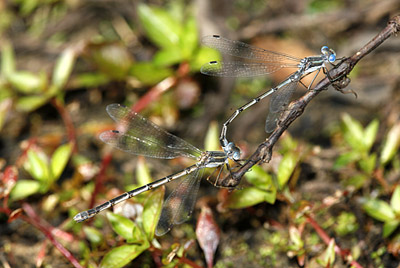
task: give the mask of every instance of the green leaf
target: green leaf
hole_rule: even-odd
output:
[[[376,219],[380,221],[385,221],[383,222],[391,221],[395,219],[395,215],[393,210],[388,203],[385,202],[377,199],[369,199],[362,207],[366,210],[367,214]]]
[[[121,236],[127,240],[132,240],[133,238],[133,232],[134,226],[135,224],[130,220],[120,215],[109,212],[107,212],[107,217],[110,222],[113,229],[117,234]]]
[[[375,141],[379,126],[379,121],[376,119],[375,119],[365,128],[364,133],[364,138],[363,140],[367,151],[369,151]]]
[[[54,153],[51,160],[51,165],[50,167],[52,172],[53,178],[53,180],[57,180],[60,176],[66,165],[70,157],[72,150],[72,144],[68,143],[60,146],[57,149]]]
[[[369,178],[364,174],[358,174],[348,178],[345,182],[344,180],[344,185],[347,186],[351,186],[355,188],[356,190],[361,188],[362,186],[363,188],[365,181]]]
[[[281,146],[283,150],[279,150],[285,152],[295,151],[298,146],[298,142],[294,139],[293,139],[291,135],[284,135],[284,136],[280,141],[280,146]]]
[[[364,131],[362,125],[357,121],[353,119],[350,115],[346,114],[345,113],[342,117],[342,121],[344,126],[344,137],[346,141],[351,147],[359,152],[365,152],[366,148],[363,140],[364,138]]]
[[[28,167],[27,171],[29,172],[32,177],[39,181],[48,183],[50,179],[50,177],[46,156],[43,154],[39,154],[35,151],[31,149],[29,149],[27,153],[29,166]]]
[[[138,225],[134,222],[133,221],[134,225],[132,233],[132,239],[126,241],[129,243],[132,244],[141,244],[146,243],[147,245],[148,241],[146,235]]]
[[[152,191],[148,196],[144,203],[143,213],[142,215],[143,223],[143,228],[146,234],[149,241],[153,240],[155,231],[161,212],[163,203],[165,189],[164,187],[160,187]]]
[[[116,80],[124,80],[128,74],[130,70],[131,66],[133,62],[131,56],[126,47],[119,43],[105,43],[107,44],[95,45],[90,46],[90,54],[91,58],[99,69],[110,77]]]
[[[144,185],[149,183],[153,181],[152,180],[149,169],[146,163],[146,159],[142,156],[139,156],[136,168],[136,175],[137,181],[139,185]]]
[[[93,164],[91,160],[83,155],[79,154],[73,154],[72,157],[72,161],[73,165],[78,166],[87,165],[91,165]]]
[[[71,83],[71,86],[78,88],[89,88],[98,87],[107,84],[110,80],[107,75],[106,75],[102,73],[83,73],[75,76]]]
[[[258,188],[262,190],[268,190],[275,185],[272,184],[272,178],[270,174],[263,170],[261,166],[256,165],[251,168],[251,170],[246,173],[245,176],[248,182],[249,182]]]
[[[306,13],[310,15],[316,15],[316,13],[320,13],[321,14],[324,12],[335,10],[338,10],[344,7],[345,3],[346,2],[341,1],[331,0],[320,1],[316,0],[312,0],[312,1],[307,2]]]
[[[361,154],[357,151],[352,151],[344,153],[337,158],[334,164],[333,168],[336,170],[348,165],[348,164],[356,161],[360,159],[361,158]]]
[[[136,63],[132,65],[130,71],[130,75],[131,75],[135,77],[141,82],[145,85],[153,85],[168,77],[173,75],[173,71],[167,68],[157,66],[152,63],[148,62],[142,62],[140,63]]]
[[[384,223],[383,228],[383,237],[386,238],[392,234],[397,228],[399,226],[400,222],[399,220],[394,220],[392,221],[388,221]]]
[[[161,50],[156,53],[153,59],[153,63],[157,66],[166,67],[176,64],[180,63],[183,59],[182,53],[180,49],[175,46],[173,47],[166,48]]]
[[[397,185],[392,195],[390,202],[390,204],[392,208],[395,213],[395,214],[400,215],[400,185]]]
[[[7,77],[13,73],[14,73],[16,68],[14,51],[12,46],[10,42],[5,42],[2,47],[1,50],[1,73],[6,77]]]
[[[18,98],[16,105],[16,109],[20,111],[26,112],[30,112],[34,110],[35,110],[43,105],[48,101],[48,97],[43,95],[39,95],[37,96],[32,96],[22,97]]]
[[[273,192],[269,192],[261,190],[255,187],[250,187],[242,190],[238,190],[234,192],[228,197],[227,206],[230,208],[237,209],[242,208],[249,207],[254,205],[265,201],[272,204],[276,201],[275,200],[276,194]]]
[[[146,249],[150,246],[146,243],[142,245],[124,245],[113,249],[106,254],[102,260],[100,264],[100,268],[118,268],[123,267],[129,263],[138,256]]]
[[[92,227],[86,226],[84,226],[83,230],[88,240],[94,245],[99,245],[103,240],[104,239],[102,233],[100,232],[96,229]]]
[[[19,2],[21,6],[20,7],[20,12],[22,16],[23,17],[24,17],[32,13],[35,9],[40,3],[40,1],[36,0],[33,0],[29,1],[21,1]],[[44,17],[43,19],[45,19]]]
[[[60,57],[58,58],[55,66],[54,69],[52,80],[52,85],[56,87],[59,90],[63,88],[67,82],[68,79],[72,71],[75,61],[75,55],[76,57],[74,50],[71,48],[67,48],[69,49],[64,50]]]
[[[299,249],[303,248],[304,244],[303,240],[302,240],[300,231],[296,228],[292,226],[292,227],[289,228],[289,233],[290,241],[294,244],[294,248],[297,250],[301,250]]]
[[[26,94],[37,93],[42,91],[46,83],[46,77],[43,75],[34,74],[30,72],[26,71],[17,71],[19,72],[14,72],[9,74],[8,76],[8,80],[15,89],[22,93]]]
[[[335,249],[336,243],[335,245],[335,240],[332,238],[329,243],[328,246],[328,247],[325,252],[325,255],[324,262],[326,266],[327,267],[333,267],[333,263],[335,262]]]
[[[220,150],[219,135],[219,130],[218,123],[215,121],[211,121],[210,124],[206,134],[204,147],[205,145],[205,150],[209,151],[213,151]]]
[[[297,155],[293,153],[288,153],[286,154],[285,154],[280,163],[278,169],[278,175],[277,173],[278,180],[278,184],[281,190],[282,189],[283,189],[293,172],[297,164],[298,160],[298,155]]]
[[[376,162],[377,156],[374,152],[373,154],[367,156],[361,159],[360,158],[359,164],[361,168],[365,173],[370,174],[374,171]]]
[[[221,60],[221,56],[219,52],[218,51],[211,48],[205,47],[201,47],[194,56],[190,61],[190,66],[192,71],[199,71],[204,64],[206,64],[211,61],[219,61]]]
[[[180,36],[182,31],[182,27],[179,21],[175,20],[169,13],[162,9],[154,7],[150,7],[144,4],[140,4],[138,8],[138,13],[140,21],[149,39],[157,45],[162,48],[166,48],[175,46],[179,46]]]
[[[10,199],[13,201],[21,200],[33,194],[38,193],[38,192],[40,188],[40,183],[36,181],[30,180],[18,180],[15,185],[10,194]]]
[[[183,59],[188,60],[192,58],[195,51],[198,46],[199,41],[198,40],[198,33],[197,24],[196,20],[194,16],[189,16],[184,25],[183,30],[180,41],[180,47],[182,51]]]
[[[400,123],[398,123],[392,127],[389,131],[383,146],[383,148],[381,152],[380,161],[383,165],[387,164],[393,157],[395,155],[400,144]]]

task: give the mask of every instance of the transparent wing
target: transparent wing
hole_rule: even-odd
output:
[[[286,108],[288,105],[291,97],[297,85],[297,81],[292,81],[294,82],[289,83],[281,88],[273,95],[272,96],[270,102],[269,113],[266,120],[265,131],[268,133],[272,132],[275,128],[280,115]]]
[[[107,111],[111,118],[118,123],[117,130],[106,131],[100,134],[100,139],[104,142],[114,147],[129,153],[151,157],[169,159],[181,156],[196,158],[201,154],[201,151],[192,145],[180,138],[169,133],[160,127],[136,113],[132,111],[128,108],[119,104],[111,104],[107,106]]]
[[[196,199],[204,169],[197,169],[186,177],[183,180],[173,192],[172,192],[164,203],[161,214],[158,224],[156,228],[156,235],[161,236],[168,232],[174,224],[180,224],[188,220],[191,215],[192,214]]]
[[[201,67],[201,73],[212,76],[225,77],[247,77],[258,76],[267,74],[275,72],[282,68],[287,67],[297,68],[297,65],[293,64],[288,64],[277,62],[242,62],[238,61],[226,62],[213,61],[206,64]]]
[[[267,62],[300,62],[300,59],[289,55],[260,48],[239,41],[235,41],[221,37],[217,35],[212,35],[203,37],[202,43],[207,46],[219,50],[221,53],[241,58],[256,60]]]

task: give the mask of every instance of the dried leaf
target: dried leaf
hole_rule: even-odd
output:
[[[207,267],[212,267],[213,265],[214,255],[219,243],[220,239],[220,231],[218,226],[214,220],[211,209],[209,207],[203,206],[197,224],[196,231],[196,235],[199,243],[205,255]]]

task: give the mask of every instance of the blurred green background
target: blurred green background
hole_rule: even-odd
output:
[[[0,261],[4,267],[161,267],[203,267],[213,265],[219,267],[350,267],[352,259],[364,267],[395,267],[399,264],[400,236],[398,228],[400,221],[400,160],[398,150],[400,142],[400,80],[400,39],[394,35],[360,62],[350,75],[352,82],[348,87],[359,95],[339,93],[331,87],[312,101],[300,118],[293,123],[276,146],[270,163],[256,166],[247,174],[241,190],[230,191],[202,183],[198,201],[191,220],[162,237],[154,237],[154,225],[163,200],[163,189],[142,194],[109,212],[97,215],[92,222],[77,224],[71,219],[74,215],[121,193],[172,173],[193,163],[184,159],[162,161],[137,157],[108,147],[97,138],[100,132],[114,127],[104,108],[111,103],[120,103],[129,106],[165,129],[202,149],[219,150],[218,138],[221,125],[235,109],[283,80],[293,70],[283,71],[270,76],[234,80],[207,77],[198,72],[204,63],[222,58],[217,52],[201,45],[201,36],[215,34],[299,57],[318,54],[323,44],[336,50],[338,58],[352,55],[386,26],[389,19],[400,12],[400,2],[395,0],[255,1],[235,0],[205,1],[58,1],[16,0],[0,2]],[[239,116],[229,127],[228,137],[241,147],[244,159],[267,137],[264,127],[269,101],[265,100]],[[211,230],[218,230],[213,245],[204,242]],[[198,223],[207,223],[211,229],[204,233],[195,230]],[[333,238],[347,258],[341,256],[327,237]],[[299,87],[294,98],[300,97],[306,91]]]

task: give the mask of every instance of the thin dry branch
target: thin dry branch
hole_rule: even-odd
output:
[[[261,161],[270,162],[273,147],[283,133],[303,112],[308,103],[331,84],[331,81],[335,81],[336,87],[338,82],[345,81],[344,84],[346,83],[347,76],[358,62],[360,60],[375,49],[387,39],[394,34],[400,31],[400,15],[397,15],[390,20],[387,25],[382,31],[363,47],[352,56],[344,59],[328,73],[331,79],[327,77],[322,80],[312,89],[300,98],[290,103],[289,107],[281,116],[280,121],[277,127],[271,135],[264,142],[259,145],[257,149],[246,162],[244,165],[221,180],[221,186],[228,187],[234,187],[238,185],[243,175],[253,166]]]

